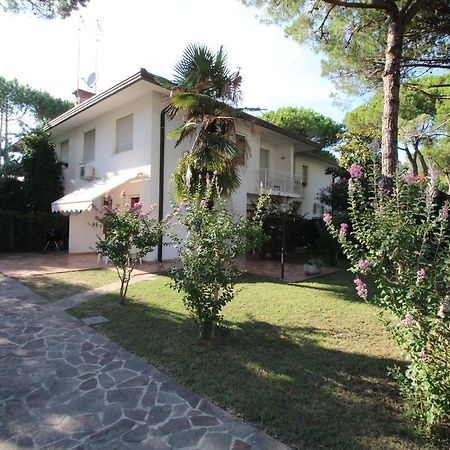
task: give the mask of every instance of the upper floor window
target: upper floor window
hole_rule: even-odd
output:
[[[94,162],[95,160],[95,129],[88,132],[84,133],[84,137],[83,158],[83,163]]]
[[[133,113],[117,120],[116,123],[116,146],[115,150],[117,153],[127,151],[133,149]]]
[[[308,166],[306,165],[302,165],[302,182],[303,186],[306,186],[308,182]]]
[[[265,149],[261,148],[260,149],[260,170],[268,169],[269,167],[269,151]]]
[[[237,161],[238,165],[245,165],[246,163],[247,148],[248,146],[247,141],[245,136],[238,134],[236,134],[236,145],[238,148],[239,152],[237,156]]]
[[[70,141],[66,140],[60,143],[59,154],[59,162],[60,162],[66,167],[68,167],[69,147],[69,142]]]

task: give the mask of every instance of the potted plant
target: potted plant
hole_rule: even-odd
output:
[[[313,275],[320,274],[323,266],[323,261],[319,258],[310,258],[304,265],[304,271],[306,275]]]

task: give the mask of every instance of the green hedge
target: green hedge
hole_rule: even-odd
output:
[[[47,241],[46,234],[50,229],[54,228],[59,239],[63,241],[64,247],[67,247],[69,217],[58,214],[44,213],[39,213],[35,214],[31,213],[22,214],[15,211],[4,209],[0,209],[0,252],[5,252],[42,251]]]

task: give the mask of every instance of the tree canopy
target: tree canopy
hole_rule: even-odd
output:
[[[362,89],[378,90],[383,82],[384,98],[382,128],[382,153],[383,157],[382,170],[384,175],[391,178],[395,172],[397,163],[399,90],[402,80],[421,75],[425,71],[450,68],[450,55],[448,51],[450,31],[450,3],[446,0],[243,0],[244,4],[249,4],[264,8],[267,16],[274,22],[283,25],[287,34],[301,43],[309,43],[315,50],[323,52],[326,57],[323,63],[323,72],[345,91],[356,95]]]
[[[57,17],[65,18],[69,17],[74,10],[78,10],[80,6],[84,7],[90,0],[0,0],[0,7],[5,11],[16,13],[25,13],[30,12],[38,17],[46,19],[53,19]]]
[[[5,163],[9,161],[10,144],[11,138],[29,130],[30,126],[41,125],[71,108],[73,104],[72,102],[53,97],[47,92],[40,90],[34,89],[27,85],[21,85],[16,79],[8,80],[0,76],[0,155]]]
[[[263,114],[262,118],[267,121],[276,125],[298,133],[318,142],[324,147],[328,147],[334,144],[338,141],[338,134],[343,131],[343,125],[336,122],[330,118],[310,109],[301,107],[282,107],[274,111],[270,111]]]

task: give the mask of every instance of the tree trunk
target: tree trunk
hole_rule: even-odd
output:
[[[407,145],[404,150],[411,165],[412,171],[414,176],[417,176],[418,174],[418,167],[416,159],[411,153]]]
[[[386,178],[391,178],[395,175],[398,158],[398,124],[399,102],[400,80],[400,67],[402,55],[403,39],[403,26],[399,19],[398,14],[388,16],[389,23],[388,30],[387,43],[385,53],[386,61],[383,75],[384,101],[382,129],[382,173]]]
[[[422,168],[422,173],[424,176],[428,176],[429,172],[429,169],[424,157],[420,151],[421,150],[417,150],[417,154],[419,158],[420,163]]]

